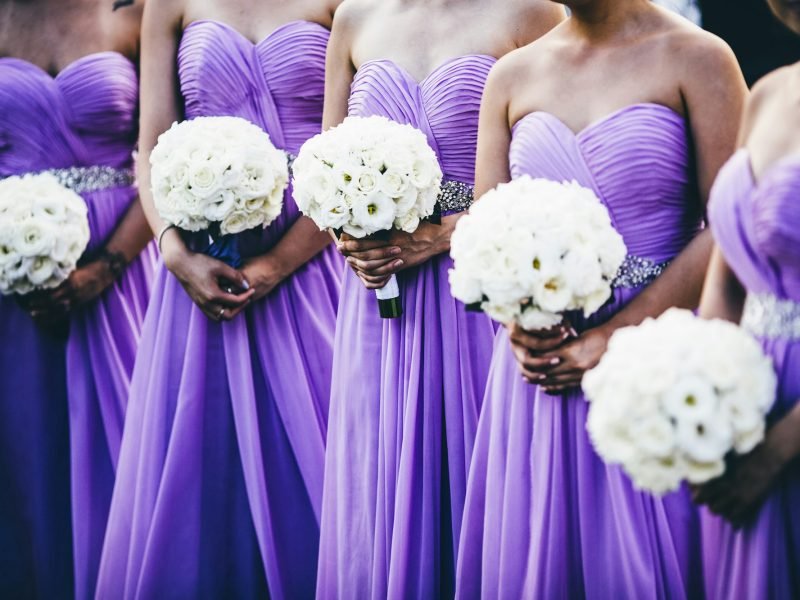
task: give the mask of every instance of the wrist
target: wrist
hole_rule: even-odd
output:
[[[103,270],[109,285],[117,280],[124,272],[128,265],[128,261],[122,252],[110,250],[108,248],[104,248],[97,254],[96,261],[103,266]]]
[[[782,468],[800,456],[800,405],[776,422],[773,426],[767,433],[764,443],[771,456],[774,458],[776,463]]]
[[[177,231],[173,228],[164,233],[162,237],[160,247],[165,266],[173,273],[178,264],[190,253]]]

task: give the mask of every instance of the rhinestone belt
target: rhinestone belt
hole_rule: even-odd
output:
[[[33,174],[50,174],[63,186],[79,194],[118,187],[127,187],[135,184],[135,175],[133,169],[118,169],[113,167],[96,165],[87,167],[72,167],[60,169],[51,169],[38,172]]]
[[[637,256],[629,255],[625,259],[616,276],[612,283],[612,288],[636,288],[648,285],[664,272],[669,263],[657,263],[648,259],[642,258]]]
[[[445,180],[442,184],[440,193],[437,202],[437,213],[443,216],[459,213],[468,209],[473,202],[474,196],[474,187],[468,184],[451,180]]]
[[[754,335],[772,339],[780,338],[794,340],[800,340],[800,302],[779,298],[772,294],[767,293],[755,294],[751,293],[747,295],[741,322],[742,327]]]

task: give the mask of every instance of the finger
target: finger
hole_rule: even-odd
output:
[[[358,252],[363,252],[380,248],[385,248],[389,247],[388,242],[383,240],[355,240],[347,241],[343,240],[337,247],[341,253],[347,255]],[[393,248],[397,248],[395,245]]]
[[[374,261],[360,261],[351,257],[346,260],[356,271],[369,276],[374,276],[385,277],[394,273],[404,264],[402,260]]]
[[[369,276],[359,273],[359,277],[364,285],[369,289],[382,289],[386,284],[388,280],[388,277],[377,277]]]
[[[249,301],[244,304],[238,307],[234,308],[226,309],[222,317],[222,320],[231,321],[247,308],[252,303]]]
[[[251,289],[240,294],[226,292],[220,289],[218,292],[211,294],[207,300],[207,302],[227,309],[240,307],[250,301],[255,293],[255,289]]]
[[[553,369],[559,365],[560,359],[556,357],[545,358],[531,354],[526,351],[520,354],[521,362],[527,371],[550,375]]]
[[[514,342],[527,348],[533,352],[541,353],[542,352],[551,352],[559,347],[566,341],[570,334],[566,331],[562,331],[558,336],[553,336],[548,332],[545,337],[539,337],[537,334],[529,333],[515,325],[516,329],[511,330],[510,339]]]
[[[212,272],[217,278],[221,278],[236,285],[240,290],[249,290],[250,286],[249,283],[243,274],[239,270],[235,269],[224,263],[218,262]]]
[[[351,252],[347,254],[350,257],[363,261],[386,261],[399,256],[402,252],[401,248],[394,246],[390,246],[377,249],[360,252]]]

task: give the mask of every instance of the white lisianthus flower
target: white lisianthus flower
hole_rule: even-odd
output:
[[[733,324],[716,320],[708,321],[697,318],[690,311],[671,309],[658,318],[645,320],[640,326],[620,329],[610,339],[607,351],[598,365],[584,376],[583,389],[591,402],[587,424],[590,436],[599,455],[609,464],[620,464],[638,487],[660,494],[677,488],[681,480],[698,485],[721,475],[728,452],[747,453],[763,440],[766,424],[766,415],[774,400],[777,382],[771,363],[753,338]],[[636,440],[636,451],[626,454],[619,448],[629,449],[632,439]]]
[[[481,292],[496,313],[515,314],[518,323],[527,328],[546,328],[561,322],[564,311],[581,309],[588,317],[601,307],[611,294],[610,278],[605,276],[602,256],[619,256],[618,263],[610,266],[618,270],[625,255],[625,247],[621,237],[613,230],[607,211],[592,191],[577,184],[522,177],[486,193],[458,223],[451,241],[451,253],[457,273],[462,269],[480,282]],[[498,306],[505,303],[509,304],[508,310],[500,311]],[[456,290],[452,290],[456,297],[463,300]],[[593,227],[584,225],[590,219]],[[604,246],[615,246],[612,251]]]

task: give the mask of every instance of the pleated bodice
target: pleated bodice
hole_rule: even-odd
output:
[[[425,133],[440,162],[445,178],[470,184],[474,183],[475,153],[477,142],[478,118],[482,94],[488,73],[495,62],[494,57],[483,55],[467,55],[455,58],[438,67],[421,82],[417,82],[403,67],[388,59],[371,60],[361,65],[352,84],[348,113],[352,116],[384,116],[396,122],[412,125]]]

